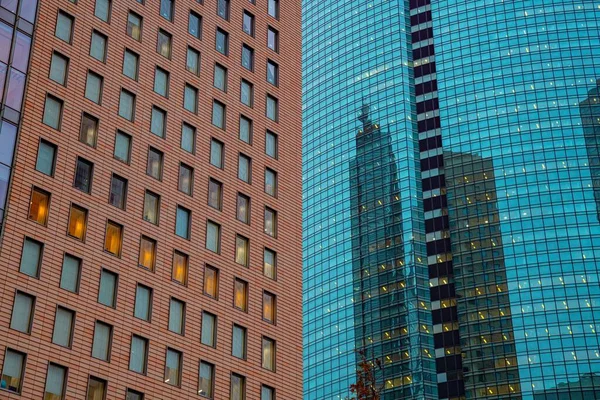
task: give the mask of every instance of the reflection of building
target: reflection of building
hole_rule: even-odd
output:
[[[463,358],[464,381],[467,398],[482,398],[509,399],[520,394],[519,377],[505,266],[498,208],[494,168],[492,160],[471,154],[444,152],[447,191],[451,194],[448,206],[452,247],[454,275],[456,288],[459,328]]]
[[[598,79],[594,88],[589,91],[587,99],[580,103],[580,111],[584,133],[585,145],[588,157],[594,195],[599,222],[600,220],[600,79]]]
[[[600,399],[600,373],[589,373],[587,374],[582,374],[579,380],[569,382],[561,383],[552,388],[541,391],[534,391],[533,396],[533,400],[559,400],[566,399],[595,400]]]

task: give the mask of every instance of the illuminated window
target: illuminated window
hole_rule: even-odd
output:
[[[52,339],[52,343],[65,347],[71,347],[72,342],[73,328],[75,321],[75,312],[59,306],[56,310],[53,333]]]
[[[267,207],[265,207],[264,222],[264,229],[265,233],[272,237],[276,237],[277,233],[277,212]]]
[[[138,284],[136,288],[135,300],[134,313],[134,317],[141,319],[145,321],[150,321],[151,316],[152,304],[152,289],[144,285]]]
[[[164,382],[170,385],[175,386],[180,386],[181,381],[182,353],[176,350],[169,348],[167,348]]]
[[[172,277],[173,280],[184,285],[188,284],[187,283],[188,267],[188,255],[175,251],[173,256]]]
[[[248,239],[243,237],[239,235],[236,235],[236,247],[235,262],[239,264],[244,266],[248,266],[249,254],[249,243]]]
[[[99,120],[89,114],[83,113],[81,122],[79,140],[87,145],[92,147],[96,147],[98,128]]]
[[[35,306],[35,297],[20,291],[17,291],[15,295],[11,317],[10,328],[27,334],[31,333],[31,328],[33,321],[33,313]]]
[[[193,168],[185,164],[181,163],[179,170],[179,176],[178,189],[182,192],[188,195],[192,196],[193,184]]]
[[[94,331],[92,347],[92,357],[102,360],[106,361],[110,361],[111,350],[111,346],[113,331],[113,327],[110,325],[100,321],[96,321]]]
[[[127,24],[127,35],[136,40],[139,41],[141,40],[142,26],[142,17],[135,13],[130,11],[128,15]]]
[[[105,380],[91,376],[90,375],[88,383],[87,396],[87,400],[105,399],[106,395],[107,387],[107,383]]]
[[[233,327],[232,344],[232,355],[237,358],[246,359],[247,329],[234,323]]]
[[[87,221],[87,210],[83,208],[76,205],[72,204],[70,210],[69,218],[68,235],[79,240],[84,241],[85,237]]]
[[[263,294],[263,319],[272,324],[276,323],[275,322],[276,314],[276,296],[270,293],[265,291]]]
[[[118,274],[112,272],[102,268],[101,272],[99,290],[98,298],[98,302],[109,307],[115,308],[116,306],[117,295],[118,281]]]
[[[277,195],[277,173],[273,170],[266,168],[265,170],[265,174],[264,191],[271,196],[276,197]]]
[[[170,303],[169,314],[168,329],[173,332],[182,335],[184,334],[185,316],[185,303],[181,301],[171,297]]]
[[[142,374],[146,374],[147,366],[148,345],[148,341],[147,339],[137,335],[132,335],[130,350],[129,365],[129,370]]]
[[[231,374],[230,396],[230,400],[245,400],[246,396],[245,395],[245,377],[234,373]]]
[[[122,225],[116,223],[108,220],[106,227],[104,247],[104,250],[120,258],[121,253],[122,243],[122,233],[123,229]]]
[[[152,239],[142,235],[140,244],[139,265],[152,271],[154,270],[156,255],[156,241]]]
[[[161,56],[171,59],[172,35],[161,29],[159,29],[158,34],[157,47],[157,51]]]
[[[201,339],[201,343],[212,347],[216,347],[216,338],[217,330],[216,332],[217,322],[217,316],[211,313],[204,311],[202,314]]]
[[[276,279],[277,266],[276,264],[277,260],[276,253],[270,249],[264,248],[264,265],[263,272],[265,276],[272,279]]]
[[[204,293],[209,296],[216,298],[218,297],[218,288],[219,272],[216,268],[206,265],[204,273]]]
[[[159,217],[160,196],[156,194],[146,190],[145,195],[144,202],[143,219],[153,224],[158,225]]]
[[[50,193],[38,188],[34,187],[32,191],[28,218],[42,225],[46,226],[48,218],[50,197]]]
[[[208,205],[218,210],[221,210],[222,204],[222,184],[214,179],[209,179],[208,198]]]
[[[64,400],[65,398],[66,384],[68,368],[53,363],[49,363],[47,372],[46,381],[44,392],[44,400]]]
[[[263,337],[262,342],[262,367],[268,370],[273,371],[275,370],[275,341],[265,337]]]
[[[234,307],[242,311],[246,312],[248,305],[248,286],[247,282],[241,280],[236,278],[234,282]]]
[[[21,393],[24,370],[25,370],[26,354],[7,348],[4,359],[4,362],[1,379],[4,384],[3,387],[7,391],[19,394]]]
[[[201,361],[199,371],[199,382],[198,395],[209,398],[213,398],[214,392],[214,365],[207,362]]]

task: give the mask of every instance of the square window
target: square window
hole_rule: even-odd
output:
[[[132,93],[122,88],[120,95],[119,104],[119,110],[118,112],[120,116],[130,121],[133,121],[135,112],[135,95]]]
[[[146,374],[147,367],[148,349],[148,341],[147,339],[137,335],[132,335],[130,350],[129,363],[129,370],[142,374]],[[129,392],[128,397],[129,399]]]
[[[271,279],[276,279],[276,270],[277,266],[276,261],[276,252],[266,248],[264,250],[264,254],[263,275]]]
[[[212,124],[215,126],[224,130],[225,128],[225,104],[222,103],[214,99],[213,103]]]
[[[67,74],[69,65],[69,58],[63,55],[53,51],[51,62],[49,78],[54,81],[64,86],[66,85]]]
[[[151,133],[152,133],[159,137],[164,138],[166,130],[166,121],[167,115],[165,111],[153,105],[151,115]]]
[[[259,400],[275,400],[275,389],[265,385],[261,385],[261,399]]]
[[[279,50],[278,45],[279,47],[279,35],[277,30],[269,26],[268,28],[267,35],[267,47],[276,52],[280,51]]]
[[[252,135],[253,127],[252,120],[244,116],[240,116],[239,129],[239,139],[246,143],[251,144],[252,140]]]
[[[93,172],[93,163],[90,162],[78,156],[76,163],[76,167],[74,185],[75,188],[89,194],[91,192],[91,188]]]
[[[167,20],[173,22],[174,2],[173,0],[160,0],[160,15]]]
[[[108,221],[106,228],[105,237],[104,250],[113,255],[119,257],[121,256],[122,240],[123,226],[112,221]]]
[[[195,114],[197,113],[198,103],[198,89],[186,83],[184,91],[184,109],[191,112]]]
[[[157,52],[163,56],[170,59],[171,57],[171,48],[172,38],[171,34],[159,29],[158,33],[157,46]]]
[[[130,11],[128,14],[127,25],[127,35],[135,40],[140,41],[142,32],[142,22],[143,20],[141,16],[135,13]]]
[[[277,173],[274,171],[266,167],[265,172],[265,184],[264,191],[271,196],[276,197],[277,195]]]
[[[276,159],[278,158],[278,138],[276,134],[272,132],[268,131],[266,132],[265,147],[265,153],[270,157]]]
[[[90,115],[84,112],[82,115],[80,130],[79,141],[88,145],[92,147],[96,147],[98,131],[99,120],[97,118]]]
[[[239,154],[238,169],[238,178],[243,181],[249,183],[251,182],[251,159],[243,154]]]
[[[248,196],[238,193],[237,200],[237,211],[236,215],[238,220],[247,224],[249,224],[250,220],[250,199]]]
[[[53,363],[49,363],[47,372],[46,381],[44,392],[44,399],[55,400],[65,400],[66,385],[68,369],[65,367]]]
[[[267,82],[268,82],[275,86],[278,86],[278,77],[279,65],[274,62],[268,59],[267,64]]]
[[[56,145],[42,139],[41,139],[39,144],[36,162],[36,170],[42,173],[50,176],[54,176],[55,161],[57,149]]]
[[[172,280],[173,280],[186,286],[187,281],[189,262],[189,258],[187,255],[177,251],[175,251],[173,256],[172,275]]]
[[[185,151],[193,154],[195,153],[196,135],[196,128],[184,122],[182,125],[181,148]]]
[[[158,180],[162,180],[163,160],[163,153],[155,148],[150,147],[148,153],[147,165],[147,169],[146,174]]]
[[[149,191],[145,191],[144,203],[143,218],[144,220],[153,224],[158,225],[159,217],[160,196],[156,194]]]
[[[123,69],[122,74],[132,79],[137,81],[138,77],[139,65],[139,55],[127,49],[126,49],[124,53]]]
[[[245,395],[245,377],[234,373],[231,374],[230,400],[245,400],[246,396]]]
[[[154,87],[154,91],[158,94],[162,96],[167,97],[168,95],[169,81],[169,72],[159,67],[156,67],[155,72]]]
[[[234,282],[234,307],[242,311],[247,312],[248,306],[248,283],[236,278]]]
[[[228,91],[227,90],[227,68],[219,64],[215,64],[213,85],[217,88],[224,92]]]
[[[236,263],[247,267],[249,260],[249,240],[242,236],[236,234],[236,240],[235,245],[236,243],[235,261]]]
[[[97,18],[101,19],[102,21],[109,22],[111,10],[111,0],[96,0],[94,14]]]
[[[213,398],[214,394],[214,365],[203,361],[200,361],[199,373],[198,394],[203,397],[209,398]]]
[[[204,272],[204,294],[214,298],[218,298],[218,289],[219,273],[218,269],[207,265]]]
[[[204,311],[202,314],[201,339],[201,343],[208,346],[216,347],[217,321],[217,316],[211,313]]]
[[[216,253],[220,253],[220,232],[221,226],[209,220],[207,223],[206,246],[207,249],[211,251]]]
[[[32,190],[29,209],[28,219],[37,223],[46,227],[47,223],[49,210],[50,197],[50,193],[41,189],[34,187]]]
[[[254,50],[248,46],[243,44],[242,49],[242,58],[241,62],[243,67],[251,71],[253,71],[254,65]]]
[[[87,210],[74,204],[72,204],[70,209],[68,231],[68,235],[72,237],[81,241],[85,241],[85,236],[87,225]]]
[[[214,179],[209,179],[208,198],[208,205],[213,208],[220,210],[222,209],[222,184]]]
[[[278,100],[275,98],[269,95],[267,95],[266,106],[266,117],[276,122],[278,121]]]
[[[40,242],[30,238],[25,238],[21,256],[20,272],[35,278],[38,278],[41,265],[44,244]]]
[[[254,37],[254,32],[255,26],[254,19],[254,15],[253,15],[247,11],[244,10],[243,15],[243,25],[242,27],[244,32],[249,35],[253,37]]]
[[[74,293],[78,293],[81,274],[81,268],[82,260],[74,256],[65,253],[63,260],[60,283],[60,288]]]
[[[169,331],[182,335],[184,334],[185,314],[185,303],[181,301],[171,297],[170,301],[169,316],[168,327]]]
[[[179,179],[178,190],[188,195],[192,196],[194,174],[193,173],[193,168],[182,163],[181,162],[179,170]]]
[[[102,269],[100,277],[99,292],[98,299],[98,303],[105,305],[109,307],[116,308],[117,293],[118,281],[118,275],[112,272],[105,269]]]
[[[92,347],[92,357],[105,361],[110,361],[110,351],[112,339],[113,330],[112,326],[106,323],[100,321],[96,321],[95,323],[93,340]]]
[[[268,14],[273,17],[277,19],[279,18],[279,0],[268,0]]]
[[[269,338],[263,337],[262,344],[262,367],[266,369],[271,371],[275,371],[275,341]]]
[[[91,376],[90,375],[88,383],[87,396],[87,400],[105,399],[106,395],[107,387],[107,383],[105,380]]]
[[[190,238],[191,211],[181,206],[177,206],[176,215],[176,221],[175,232],[177,236],[184,238],[189,240]]]
[[[233,327],[232,342],[232,355],[237,358],[246,359],[247,329],[234,323]]]
[[[277,213],[273,210],[268,207],[265,207],[264,229],[265,233],[272,237],[276,237],[277,231]]]
[[[23,333],[30,334],[33,321],[33,314],[35,307],[35,297],[20,291],[17,291],[15,295],[11,317],[10,328],[19,331]]]
[[[140,243],[140,251],[139,258],[138,262],[140,266],[149,270],[153,272],[156,258],[156,240],[150,238],[142,235]]]
[[[70,44],[72,40],[72,36],[74,20],[74,17],[62,11],[59,10],[56,24],[55,35],[58,38]]]
[[[223,154],[224,144],[212,138],[211,142],[210,159],[210,163],[214,166],[218,168],[223,168],[223,164],[224,158]]]
[[[109,203],[112,205],[121,209],[125,209],[126,200],[128,183],[126,179],[114,174],[113,173],[111,183],[111,188],[109,198]]]
[[[93,72],[88,71],[85,90],[85,98],[90,100],[97,104],[101,103],[102,90],[103,82],[103,78],[99,75]]]
[[[130,135],[125,133],[121,131],[117,131],[115,139],[114,158],[128,164],[130,163],[131,147],[131,143],[132,139]]]
[[[127,389],[126,396],[126,400],[144,400],[144,394],[141,392],[136,391],[132,389]],[[140,0],[138,0],[139,3]]]
[[[105,62],[106,54],[107,36],[99,32],[94,30],[92,33],[90,51],[90,55],[94,58],[104,63]]]
[[[275,324],[276,312],[276,299],[275,295],[265,291],[263,294],[263,319],[271,324]]]
[[[152,289],[144,285],[138,284],[136,288],[135,302],[134,309],[134,317],[141,319],[145,321],[150,321],[151,316],[152,302]]]
[[[5,389],[10,392],[20,394],[21,392],[26,360],[26,354],[7,348],[4,359],[4,364],[3,366],[1,380],[6,384]]]
[[[60,130],[60,128],[62,117],[63,101],[49,94],[46,97],[44,109],[43,119],[43,123],[57,130]]]
[[[187,50],[186,67],[188,71],[196,75],[199,75],[200,71],[200,53],[196,50],[188,46]]]
[[[189,20],[188,31],[192,36],[196,38],[201,39],[202,31],[202,17],[198,14],[192,11],[191,11],[189,15]]]
[[[253,86],[250,82],[243,80],[242,79],[241,84],[240,101],[245,105],[249,107],[252,107],[253,103]]]
[[[56,310],[53,333],[52,339],[52,343],[65,347],[71,347],[72,341],[73,328],[75,321],[75,312],[59,306]]]
[[[217,28],[216,35],[216,50],[221,53],[227,56],[228,54],[228,33],[219,28]]]
[[[182,353],[176,350],[169,348],[167,348],[164,382],[170,385],[175,386],[180,386],[181,380]]]
[[[217,0],[217,14],[222,18],[226,20],[229,20],[229,14],[230,4],[229,0]]]

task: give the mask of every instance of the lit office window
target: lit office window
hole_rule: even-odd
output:
[[[248,308],[248,286],[247,282],[241,280],[236,278],[234,282],[234,307],[242,311],[246,312]]]
[[[86,232],[87,224],[87,210],[74,204],[72,204],[70,209],[68,231],[68,235],[79,240],[84,241]]]
[[[41,225],[46,226],[48,218],[50,198],[50,193],[38,188],[34,187],[32,190],[31,198],[30,202],[28,218],[33,221]]]
[[[98,118],[92,116],[86,113],[83,113],[82,116],[80,128],[79,140],[87,145],[92,147],[96,147],[97,138],[99,121]]]
[[[135,13],[130,11],[128,14],[127,25],[127,35],[135,40],[140,41],[142,32],[142,17]]]
[[[265,207],[264,222],[264,230],[266,234],[273,237],[277,237],[277,212],[267,207]]]
[[[275,295],[265,291],[263,294],[263,319],[270,323],[274,324],[276,316],[276,299]]]
[[[176,282],[186,285],[187,284],[187,280],[189,264],[189,259],[187,255],[179,252],[175,251],[173,256],[172,275],[172,279]]]
[[[107,381],[96,377],[90,376],[88,383],[87,396],[87,400],[104,400],[106,396],[107,388]]]
[[[159,29],[158,33],[157,46],[157,52],[163,56],[170,59],[171,57],[172,39],[172,35],[163,30]]]
[[[219,272],[216,268],[206,265],[204,273],[204,293],[209,296],[216,298],[218,297],[218,290]]]
[[[121,253],[122,241],[122,233],[123,229],[122,225],[116,223],[108,220],[106,227],[105,238],[104,250],[120,258]]]

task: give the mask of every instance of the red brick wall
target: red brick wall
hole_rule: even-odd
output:
[[[247,399],[259,399],[262,382],[276,388],[278,399],[302,399],[301,212],[301,2],[282,0],[279,22],[267,14],[267,0],[232,0],[229,22],[216,15],[216,0],[176,0],[174,24],[159,16],[159,0],[146,0],[144,6],[133,0],[113,0],[110,24],[93,16],[94,1],[41,0],[27,93],[0,255],[0,359],[8,346],[28,354],[22,397],[0,392],[2,398],[42,398],[48,361],[69,367],[67,399],[84,399],[89,374],[108,380],[108,399],[124,399],[127,386],[145,393],[147,399],[178,399],[197,398],[198,365],[201,359],[216,364],[216,399],[229,398],[229,373],[233,372],[247,376]],[[37,296],[31,336],[8,329],[15,289]],[[77,312],[72,350],[51,343],[56,305],[66,306]],[[45,243],[40,280],[18,273],[24,236],[29,236]],[[90,358],[95,318],[115,325],[110,363]],[[59,288],[62,259],[66,251],[84,259],[80,290],[78,295]],[[48,224],[45,228],[27,219],[29,198],[33,184],[52,193]],[[128,370],[130,335],[139,334],[150,340],[147,377]],[[114,310],[97,303],[100,270],[104,267],[119,274],[117,306]],[[56,172],[53,178],[34,170],[40,137],[59,145]],[[66,236],[70,202],[90,209],[85,244]],[[132,317],[136,281],[154,288],[152,320],[150,324]],[[166,346],[183,351],[183,375],[181,389],[163,383]],[[103,251],[104,231],[107,217],[124,225],[123,254],[119,259]],[[54,130],[41,123],[46,91],[65,101],[61,131]],[[91,196],[73,188],[76,156],[82,156],[95,163]],[[141,233],[159,241],[155,273],[136,266]],[[187,303],[185,337],[167,330],[170,295]],[[219,316],[216,350],[200,344],[201,310],[211,311]],[[108,204],[111,173],[117,173],[129,180],[126,212]],[[48,80],[51,55],[54,49],[71,58],[66,88]],[[96,149],[78,141],[81,114],[85,111],[101,119]],[[187,288],[171,281],[171,261],[174,248],[190,255],[190,268]],[[231,335],[233,322],[248,327],[248,360],[243,362],[231,356]],[[145,188],[161,195],[160,227],[141,220]],[[73,45],[69,45],[53,36],[58,8],[75,16]],[[117,128],[133,135],[132,160],[129,166],[113,158],[114,141]],[[161,183],[145,174],[149,144],[165,152],[164,178]],[[117,116],[119,93],[121,86],[137,94],[136,116],[134,124]],[[83,97],[87,69],[104,76],[102,105],[95,104]],[[192,210],[191,238],[190,242],[174,235],[176,203]],[[261,338],[263,334],[277,340],[277,372],[261,369]],[[202,295],[204,263],[220,268],[219,300]],[[92,28],[109,36],[106,65],[88,56]],[[248,314],[233,308],[233,277],[240,277],[250,283]],[[207,217],[222,225],[221,255],[214,254],[204,248]],[[277,325],[270,325],[261,319],[262,289],[278,295]],[[149,132],[152,104],[168,110],[166,139],[162,139]],[[177,190],[179,161],[195,167],[193,198]],[[236,232],[250,238],[250,265],[248,269],[234,263],[234,244]],[[139,81],[135,82],[121,74],[125,47],[140,54]],[[276,282],[262,275],[262,246],[278,251],[278,278]],[[209,176],[224,183],[223,208],[220,212],[206,205]],[[196,155],[184,152],[179,145],[182,120],[197,127]],[[238,190],[252,197],[251,225],[235,220],[236,194]],[[209,165],[209,145],[211,136],[225,142],[225,167],[223,171]],[[157,64],[171,73],[168,100],[153,92],[154,69]],[[263,208],[266,204],[279,212],[278,239],[263,234]],[[141,43],[126,36],[127,11],[131,9],[144,18]],[[171,61],[156,53],[156,39],[159,26],[174,35]],[[221,130],[211,125],[212,97],[227,104],[227,131]],[[197,116],[183,109],[183,91],[186,81],[199,89],[199,111]],[[237,180],[237,157],[239,150],[252,157],[252,185]],[[254,119],[253,142],[251,146],[237,139],[239,113]],[[213,66],[216,61],[228,67],[228,93],[212,88]],[[187,44],[201,51],[201,72],[199,78],[185,69]],[[264,166],[278,171],[278,199],[263,192]],[[202,41],[187,34],[188,11],[192,9],[203,16]],[[264,155],[266,128],[279,134],[279,160],[274,160]],[[248,108],[239,102],[240,77],[254,83],[254,109]],[[229,57],[215,52],[215,30],[218,26],[230,33]],[[280,116],[278,124],[265,118],[266,92],[279,98]],[[266,82],[266,60],[268,56],[280,65],[280,86],[276,88]],[[241,67],[241,43],[255,48],[255,72],[250,72]],[[280,31],[280,54],[276,54],[265,46],[268,23]],[[242,32],[243,8],[256,15],[255,39]]]

